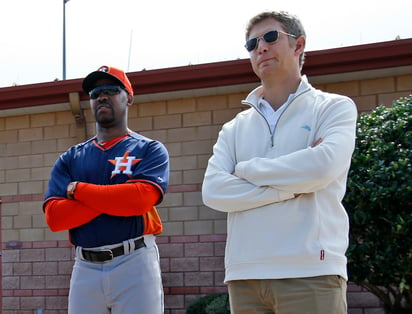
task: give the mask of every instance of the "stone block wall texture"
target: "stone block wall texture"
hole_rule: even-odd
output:
[[[206,165],[221,126],[245,108],[239,103],[248,93],[238,93],[159,101],[136,104],[129,110],[129,127],[147,136],[162,141],[170,151],[171,177],[169,191],[159,209],[164,225],[164,233],[158,238],[165,295],[165,314],[184,314],[189,301],[209,293],[226,291],[223,260],[226,234],[226,215],[204,206],[201,199],[201,184]],[[51,233],[44,220],[42,209],[43,194],[46,188],[51,168],[58,156],[70,146],[78,142],[75,122],[71,112],[64,111],[4,117],[0,118],[0,180],[1,242],[2,246],[1,267],[2,313],[35,313],[39,308],[45,313],[66,313],[70,275],[73,262],[73,249],[69,244],[66,232]],[[359,112],[368,112],[380,104],[390,106],[392,101],[412,93],[412,75],[404,75],[381,78],[322,84],[315,86],[326,91],[339,93],[351,97],[357,104]],[[349,314],[374,314],[383,313],[380,302],[372,294],[353,284],[349,284],[348,291]],[[85,110],[87,137],[93,137],[95,124],[89,110]]]

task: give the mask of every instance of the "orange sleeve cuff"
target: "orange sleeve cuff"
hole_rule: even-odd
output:
[[[139,216],[144,214],[151,210],[158,201],[161,196],[161,194],[157,187],[148,183],[139,182],[110,185],[98,185],[82,182],[78,182],[74,195],[75,199],[96,210],[103,213],[115,216]]]

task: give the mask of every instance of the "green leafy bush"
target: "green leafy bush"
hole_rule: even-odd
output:
[[[187,314],[230,314],[230,309],[229,302],[228,293],[213,293],[200,298],[195,300],[190,303],[186,311]]]
[[[350,243],[348,251],[348,268],[350,280],[374,293],[384,304],[385,313],[412,313],[412,177],[412,96],[395,101],[390,109],[381,105],[369,114],[364,114],[359,117],[357,128],[357,141],[348,178],[348,187],[344,202],[350,218]]]

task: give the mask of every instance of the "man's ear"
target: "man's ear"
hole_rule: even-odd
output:
[[[134,99],[133,95],[127,94],[128,98],[128,106],[129,106],[133,105],[133,97]]]
[[[306,42],[306,40],[304,36],[301,36],[297,38],[295,42],[295,55],[299,56],[303,53],[304,53]]]

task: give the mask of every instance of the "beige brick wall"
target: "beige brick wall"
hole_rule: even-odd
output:
[[[164,234],[159,238],[162,258],[162,267],[167,295],[166,308],[174,313],[184,313],[183,307],[192,299],[200,294],[222,290],[223,266],[222,262],[226,228],[226,215],[208,208],[202,204],[200,191],[204,170],[222,124],[245,108],[240,103],[247,93],[237,93],[158,101],[136,104],[129,110],[129,127],[145,135],[162,141],[170,151],[171,175],[169,192],[159,207],[159,211],[164,223]],[[4,248],[11,243],[21,243],[22,249],[6,248],[7,261],[3,260],[3,290],[7,296],[3,313],[11,313],[12,309],[23,310],[28,301],[21,294],[27,293],[31,301],[46,307],[49,301],[52,307],[62,307],[62,314],[66,305],[64,296],[68,292],[68,272],[62,270],[59,279],[64,282],[57,288],[47,287],[48,278],[39,278],[40,282],[34,282],[35,278],[25,278],[43,269],[45,276],[60,274],[56,267],[71,265],[72,255],[60,261],[46,254],[54,248],[66,245],[62,250],[52,251],[57,256],[62,252],[67,256],[67,232],[52,233],[46,226],[42,211],[42,201],[50,171],[57,157],[70,146],[78,142],[76,138],[76,124],[70,111],[4,117],[0,117],[0,181],[1,241]],[[394,99],[412,94],[412,74],[341,82],[325,82],[315,86],[328,91],[347,95],[356,101],[359,112],[370,111],[379,104],[390,105]],[[95,124],[89,109],[85,109],[87,137],[94,136]],[[40,261],[21,260],[21,254],[41,254]],[[47,262],[50,268],[41,268],[41,261]],[[50,249],[36,248],[43,244]],[[196,275],[198,271],[203,271],[201,278]],[[203,251],[193,251],[201,245]],[[16,253],[19,259],[11,261]],[[10,266],[21,270],[10,270]],[[41,289],[36,294],[35,289]],[[355,294],[355,287],[351,293]]]
[[[61,235],[54,235],[50,236],[41,211],[43,194],[47,186],[47,182],[51,168],[59,154],[75,143],[73,136],[73,119],[70,113],[45,113],[12,117],[1,118],[0,129],[1,146],[0,171],[2,175],[0,181],[0,197],[2,201],[2,231],[1,238],[3,243],[9,241],[43,241],[49,238],[60,239]]]
[[[164,142],[169,151],[170,156],[171,170],[170,190],[163,203],[159,207],[164,223],[164,235],[189,235],[224,234],[226,230],[219,221],[225,222],[226,215],[207,208],[202,204],[200,190],[205,168],[222,123],[234,117],[241,109],[240,101],[237,101],[237,107],[229,108],[230,102],[234,97],[238,100],[246,95],[242,95],[204,96],[204,97],[166,101],[151,107],[153,103],[137,105],[138,109],[136,117],[131,116],[132,119],[137,119],[143,115],[151,114],[154,120],[154,130],[165,130],[166,136]],[[154,133],[142,131],[144,135],[153,137]]]
[[[390,106],[393,101],[412,94],[412,75],[403,75],[401,76],[395,76],[371,79],[356,81],[350,81],[346,82],[321,84],[318,87],[326,91],[343,94],[352,98],[357,104],[359,112],[368,112],[374,109],[378,105],[383,105]]]

